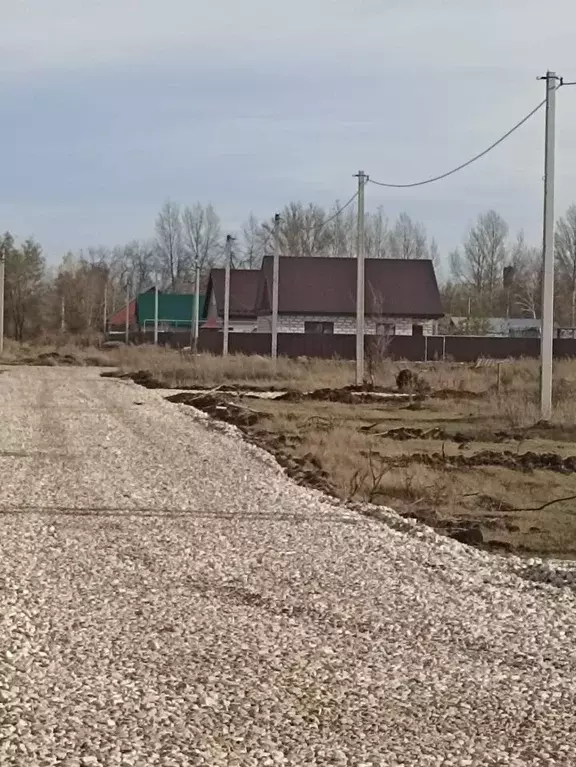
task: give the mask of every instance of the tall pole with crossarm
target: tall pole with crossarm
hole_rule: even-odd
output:
[[[555,163],[555,119],[556,93],[559,79],[554,72],[548,71],[543,79],[546,83],[545,173],[544,188],[543,247],[542,319],[541,338],[540,387],[541,419],[546,421],[552,417],[552,389],[553,343],[554,291],[554,185]]]

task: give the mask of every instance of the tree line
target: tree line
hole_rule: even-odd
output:
[[[20,340],[53,330],[78,334],[102,331],[107,317],[125,304],[127,295],[135,295],[158,283],[159,289],[174,292],[191,292],[197,263],[204,288],[211,268],[224,264],[226,239],[219,216],[212,205],[196,204],[188,208],[167,200],[156,217],[153,237],[110,248],[94,247],[75,253],[67,252],[56,266],[47,265],[40,244],[30,238],[19,244],[9,231],[0,238],[0,251],[5,261],[5,322],[7,334]],[[445,313],[479,319],[492,316],[540,317],[541,247],[527,243],[521,231],[512,237],[507,224],[497,212],[491,210],[481,214],[466,234],[461,246],[447,256],[443,268],[448,277],[441,283]],[[329,209],[318,205],[289,202],[280,213],[280,244],[283,255],[344,257],[356,254],[356,212],[350,207],[341,212],[338,201]],[[404,212],[391,222],[382,208],[366,215],[365,244],[367,258],[431,259],[439,269],[441,261],[436,241],[429,237],[425,227]],[[576,205],[571,205],[557,223],[555,246],[556,278],[556,320],[564,326],[576,326]],[[273,252],[274,219],[260,220],[250,214],[233,242],[232,261],[233,268],[258,268],[264,256]]]

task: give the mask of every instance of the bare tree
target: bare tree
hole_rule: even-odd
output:
[[[422,259],[428,257],[427,236],[425,228],[420,222],[413,222],[409,215],[405,213],[401,213],[396,220],[394,227],[390,235],[390,249],[391,257],[403,259]]]
[[[527,244],[522,230],[517,236],[515,243],[509,249],[508,262],[503,271],[503,286],[506,305],[506,317],[512,313],[535,318],[539,317],[541,296],[541,251]]]
[[[560,218],[557,223],[555,242],[555,255],[559,297],[564,304],[569,306],[569,311],[566,313],[572,327],[576,327],[576,205],[571,205],[566,212],[565,216]]]
[[[296,256],[330,255],[330,248],[332,240],[332,234],[327,221],[328,217],[326,211],[320,206],[310,203],[307,207],[299,202],[290,202],[280,213],[281,218],[280,233],[281,248],[283,255]],[[274,224],[273,219],[262,224],[266,242],[271,243]]]
[[[20,248],[15,247],[14,239],[11,234],[7,233],[3,236],[0,246],[5,257],[6,277],[5,287],[6,305],[6,313],[9,320],[14,338],[19,341],[23,340],[26,334],[36,332],[40,323],[40,303],[41,303],[44,272],[44,262],[40,245],[32,239],[27,239]]]
[[[383,207],[379,207],[375,213],[368,213],[365,218],[365,252],[367,257],[372,258],[386,258],[391,257],[391,249],[390,232],[388,226],[388,220],[384,213]],[[354,228],[354,237],[355,235],[355,226]]]
[[[536,248],[530,248],[530,254],[527,261],[522,266],[522,271],[516,276],[516,291],[515,298],[516,304],[523,315],[535,319],[540,317],[541,309],[542,277],[542,263],[541,252]]]
[[[147,289],[152,285],[155,279],[155,263],[154,242],[146,241],[133,240],[124,246],[120,247],[117,251],[122,269],[122,271],[127,271],[129,275],[134,294],[138,294]]]
[[[325,226],[327,235],[326,241],[324,244],[325,249],[323,255],[328,255],[334,257],[349,257],[354,254],[356,245],[356,215],[353,205],[347,208],[330,220],[341,208],[341,203],[337,200],[328,214],[327,222]]]
[[[205,207],[197,202],[194,206],[185,208],[182,215],[183,227],[183,240],[186,253],[189,273],[191,273],[197,262],[201,273],[206,278],[208,272],[222,257],[224,250],[220,221],[218,216],[210,204]]]
[[[428,257],[431,259],[435,269],[438,270],[441,265],[439,248],[435,238],[432,238],[429,248]]]
[[[62,259],[54,283],[57,300],[52,312],[56,327],[63,325],[68,332],[78,333],[88,331],[99,331],[103,328],[104,312],[104,296],[110,276],[110,259],[106,249],[100,248],[81,252],[79,256],[69,253]]]
[[[240,246],[241,257],[240,264],[243,268],[255,269],[260,267],[265,251],[266,241],[267,237],[266,232],[256,217],[251,213],[249,217],[243,225],[242,230],[242,240]]]
[[[450,263],[452,275],[456,280],[466,284],[474,294],[483,313],[492,313],[495,302],[501,290],[503,269],[506,262],[507,252],[506,242],[508,233],[508,225],[494,210],[480,215],[476,225],[471,228],[464,244],[463,255],[457,250],[450,255]]]
[[[182,225],[179,206],[168,199],[164,204],[156,220],[156,239],[158,259],[160,269],[174,291],[176,290],[178,283],[182,278],[185,265],[183,261],[184,252],[183,245]]]

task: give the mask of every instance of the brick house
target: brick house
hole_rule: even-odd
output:
[[[279,267],[278,332],[283,333],[321,333],[354,334],[356,330],[356,258],[299,257],[281,257]],[[365,259],[365,331],[367,335],[381,334],[398,335],[434,335],[437,331],[438,320],[444,315],[433,265],[430,260],[382,259]],[[273,258],[266,256],[260,269],[256,306],[258,332],[270,332],[271,322]]]

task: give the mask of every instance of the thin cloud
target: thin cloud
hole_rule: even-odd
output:
[[[111,244],[152,233],[153,213],[168,195],[186,204],[210,199],[230,227],[238,228],[250,210],[267,217],[286,200],[299,198],[326,204],[350,194],[358,167],[385,181],[406,182],[446,170],[484,148],[543,98],[543,85],[535,80],[548,66],[576,80],[572,36],[576,13],[571,0],[556,0],[554,18],[538,0],[489,0],[475,4],[452,0],[313,0],[272,3],[267,0],[219,0],[201,4],[187,0],[5,0],[0,35],[0,85],[6,105],[3,127],[4,162],[0,212],[6,225],[24,235],[33,231],[53,254],[98,242]],[[543,114],[473,168],[417,194],[370,189],[368,205],[382,205],[393,215],[401,209],[422,220],[446,251],[458,241],[475,211],[497,206],[513,228],[523,227],[536,239],[541,221]],[[573,161],[576,150],[576,88],[560,92],[558,102],[558,210],[573,201]],[[42,215],[55,206],[58,215]]]

